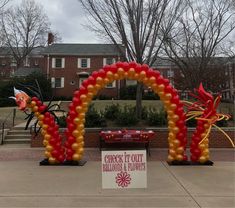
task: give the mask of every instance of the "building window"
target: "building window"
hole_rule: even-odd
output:
[[[78,68],[90,68],[90,58],[79,58],[78,61]]]
[[[52,68],[64,68],[65,63],[65,59],[63,58],[52,58]]]
[[[137,85],[137,81],[135,80],[131,80],[127,79],[126,82],[126,86],[130,86]]]
[[[107,65],[111,65],[111,64],[115,63],[115,58],[103,58],[103,66]]]
[[[106,85],[105,88],[115,88],[116,86],[116,81],[113,81],[113,82]]]
[[[64,88],[64,77],[57,78],[53,77],[52,76],[51,81],[52,88]]]

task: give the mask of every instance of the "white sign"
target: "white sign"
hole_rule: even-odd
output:
[[[147,188],[147,181],[146,177],[147,171],[146,154],[146,150],[126,150],[128,151],[122,150],[124,151],[102,151],[102,188],[106,189],[111,188]]]

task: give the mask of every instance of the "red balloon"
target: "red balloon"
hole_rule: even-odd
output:
[[[168,86],[170,82],[168,79],[163,79],[163,84],[166,86]]]
[[[123,65],[123,69],[126,71],[128,71],[130,67],[128,62],[124,62]]]
[[[69,131],[73,131],[75,129],[75,125],[72,123],[68,123],[67,127]]]
[[[169,85],[165,87],[164,91],[167,93],[171,93],[172,95],[173,91],[173,88]]]
[[[57,142],[58,141],[54,138],[51,138],[49,141],[49,142],[52,146],[56,146],[55,145]]]
[[[156,81],[158,85],[163,84],[164,83],[163,79],[164,79],[161,75],[159,76],[158,77]]]
[[[134,68],[136,73],[138,73],[138,75],[141,71],[141,65],[139,64],[137,64],[135,68]]]
[[[193,150],[193,155],[196,155],[194,156],[199,157],[201,154],[201,150],[197,148]]]
[[[196,162],[198,159],[199,158],[194,155],[190,155],[192,156],[190,157],[191,161]]]
[[[201,138],[197,136],[196,136],[192,138],[193,141],[198,144],[201,140]]]
[[[59,155],[59,150],[58,152],[55,148],[51,153],[53,157],[57,158],[60,154]]]
[[[80,86],[79,90],[81,94],[87,94],[87,92],[88,92],[86,88],[88,84],[85,86],[84,86],[82,82],[82,86]],[[83,82],[84,82],[84,81],[83,80]],[[87,82],[86,81],[86,83],[87,83]]]
[[[116,64],[112,64],[110,67],[109,71],[113,72],[111,73],[116,73],[117,72],[117,68]]]
[[[72,103],[73,101],[73,106],[76,106],[81,104],[81,102],[80,98],[76,97],[73,97]]]
[[[91,75],[94,80],[96,80],[96,79],[99,75],[97,71],[93,71]],[[89,78],[90,78],[90,77],[89,76]]]
[[[135,68],[137,65],[137,63],[133,61],[131,62],[129,62],[129,68]]]
[[[185,125],[185,121],[180,119],[180,120],[177,121],[176,124],[179,128],[183,128]]]
[[[185,138],[185,134],[184,134],[180,132],[180,133],[177,134],[177,139],[181,141]]]
[[[94,85],[95,85],[96,81],[96,78],[98,78],[93,76],[93,74],[91,77],[90,75],[88,79],[87,79],[89,84]],[[98,76],[98,72],[96,72],[97,74]]]
[[[123,68],[123,62],[117,62],[116,64],[117,68]]]
[[[106,74],[104,70],[102,69],[98,71],[98,76],[102,78],[105,78],[106,76]]]
[[[184,155],[183,158],[184,161],[187,161],[188,159],[187,155]]]
[[[39,99],[36,97],[32,97],[31,100],[37,102]]]
[[[145,71],[147,74],[148,69],[149,71],[149,66],[147,64],[143,64],[141,67],[142,71]]]
[[[75,153],[74,152],[72,149],[68,148],[66,152],[66,154],[69,156],[71,156]]]
[[[65,158],[64,155],[60,154],[62,155],[59,155],[58,160],[60,163],[64,162]]]
[[[67,140],[70,146],[75,142],[75,138],[71,136],[70,137],[69,136]]]
[[[68,154],[66,157],[67,162],[68,161],[72,161],[72,155],[69,156]]]
[[[179,104],[179,97],[180,96],[176,95],[172,97],[171,100],[172,103]]]

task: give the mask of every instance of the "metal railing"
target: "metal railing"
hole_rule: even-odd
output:
[[[16,113],[16,109],[14,108],[5,118],[2,123],[1,128],[1,138],[0,145],[3,145],[4,141],[4,139],[6,127],[7,122],[11,119],[13,120],[9,122],[13,125],[7,126],[10,128],[13,126],[14,126],[15,122]]]

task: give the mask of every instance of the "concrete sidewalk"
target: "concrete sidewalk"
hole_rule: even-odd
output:
[[[22,160],[0,161],[0,207],[221,207],[235,207],[235,162],[215,162],[214,166],[168,166],[167,163],[159,161],[149,161],[147,169],[147,182],[148,186],[146,189],[106,190],[102,189],[101,172],[101,165],[100,161],[88,161],[86,165],[82,167],[48,166],[39,166],[37,161]]]

